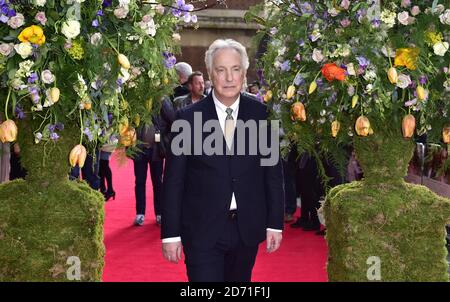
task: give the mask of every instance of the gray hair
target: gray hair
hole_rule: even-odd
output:
[[[179,77],[187,80],[187,79],[192,73],[192,66],[185,62],[179,62],[174,65],[174,67]]]
[[[246,49],[242,44],[232,39],[218,39],[213,42],[208,49],[205,54],[205,62],[208,73],[212,75],[212,68],[213,58],[215,54],[218,50],[227,48],[236,50],[240,54],[241,60],[241,65],[244,69],[245,73],[249,66],[249,61]]]

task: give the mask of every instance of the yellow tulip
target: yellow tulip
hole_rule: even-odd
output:
[[[74,167],[78,164],[78,165],[81,169],[84,165],[87,154],[86,149],[83,145],[79,144],[72,149],[69,155],[69,161],[71,166]]]
[[[295,92],[295,86],[291,85],[292,86],[289,86],[286,94],[286,98],[289,100],[290,99],[294,96]]]
[[[2,143],[11,142],[15,141],[17,137],[18,128],[13,120],[7,119],[9,120],[7,120],[0,124],[0,139]]]
[[[333,138],[337,137],[337,135],[340,129],[340,122],[339,122],[336,120],[332,122],[331,126],[331,130],[332,136]]]
[[[271,100],[273,96],[273,94],[271,90],[269,90],[265,93],[264,98],[264,102],[267,102]]]
[[[421,101],[426,99],[426,91],[420,84],[418,87],[417,85],[416,91],[418,99],[418,100],[422,100]]]
[[[126,69],[129,69],[131,67],[130,63],[128,59],[125,55],[121,54],[119,54],[118,57],[118,61],[121,66]]]
[[[406,138],[410,138],[413,136],[416,125],[415,117],[413,115],[409,114],[403,118],[402,125],[402,129],[403,137]]]
[[[357,105],[359,98],[359,96],[358,95],[354,95],[352,98],[352,108],[355,108],[356,104]]]
[[[58,101],[60,97],[60,90],[56,87],[54,87],[50,89],[50,94],[49,92],[50,98],[50,100],[54,103],[58,102]]]
[[[372,132],[373,134],[373,130],[371,131],[371,127],[370,122],[368,118],[364,116],[359,116],[355,124],[355,128],[356,132],[359,136],[367,136],[372,133],[369,133]]]
[[[404,66],[410,70],[415,70],[416,68],[416,64],[420,50],[419,48],[401,48],[396,50],[396,54],[394,62],[395,67],[396,66]]]
[[[92,108],[92,103],[90,102],[86,102],[82,105],[84,105],[84,109],[89,110]]]
[[[389,80],[392,84],[396,84],[398,80],[398,75],[397,71],[395,67],[391,67],[388,71],[388,78]]]
[[[308,93],[311,94],[317,89],[317,85],[316,81],[312,81],[314,82],[310,82],[312,83],[310,84]]]
[[[130,127],[126,129],[126,130],[120,137],[120,142],[123,146],[127,147],[135,144],[136,140],[137,140],[135,128]]]
[[[29,42],[33,44],[41,45],[45,43],[46,39],[43,31],[42,28],[36,25],[32,25],[22,30],[23,31],[19,34],[18,39],[22,42]]]
[[[443,138],[443,142],[447,144],[449,144],[450,142],[450,126],[446,127],[444,127],[442,132]]]
[[[300,102],[295,102],[291,107],[291,118],[293,121],[298,120],[302,121],[306,121],[306,111],[304,105]]]

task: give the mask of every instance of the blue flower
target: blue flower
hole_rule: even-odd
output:
[[[50,135],[50,138],[54,141],[58,140],[59,136],[56,132],[52,132]]]
[[[305,79],[301,76],[302,75],[298,73],[295,78],[294,80],[294,84],[297,86],[303,85],[305,83]]]
[[[92,26],[94,27],[98,27],[99,25],[99,21],[96,19],[95,18],[92,22]]]

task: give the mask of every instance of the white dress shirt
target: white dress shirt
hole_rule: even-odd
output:
[[[234,124],[235,128],[238,115],[239,106],[240,100],[240,94],[232,105],[228,107],[219,101],[215,95],[214,89],[212,95],[214,102],[216,111],[221,128],[223,133],[225,128],[225,121],[227,116],[226,109],[229,108],[233,109],[232,114]],[[162,243],[177,242],[181,241],[181,237],[172,237],[170,238],[163,238]],[[230,210],[237,210],[237,205],[236,200],[234,192],[233,192],[230,206]],[[282,230],[267,228],[268,231],[282,232]]]

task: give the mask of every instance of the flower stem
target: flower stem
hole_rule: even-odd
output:
[[[7,121],[9,119],[8,114],[8,109],[9,101],[11,93],[12,88],[10,86],[9,88],[7,98],[5,104],[5,117]]]
[[[79,142],[80,146],[82,144],[83,134],[83,121],[81,109],[79,109],[80,123],[80,144]]]

